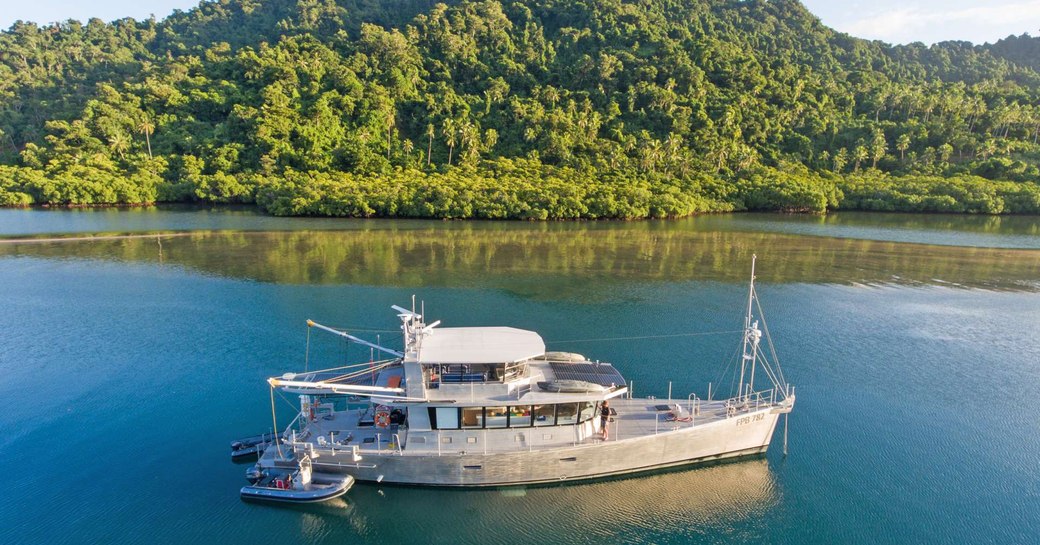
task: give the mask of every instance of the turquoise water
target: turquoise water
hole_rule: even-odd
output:
[[[934,216],[915,226],[912,217],[853,215],[823,221],[782,216],[716,216],[681,222],[530,224],[284,220],[237,212],[180,209],[135,211],[0,211],[2,236],[181,231],[197,226],[205,232],[162,239],[0,243],[0,400],[0,470],[6,486],[0,504],[4,543],[607,543],[1037,543],[1040,537],[1040,369],[1040,251],[1007,248],[1037,248],[1033,217],[987,226],[972,217],[946,231]],[[615,363],[634,384],[637,395],[665,396],[671,379],[676,398],[717,383],[739,340],[735,333],[618,341],[592,339],[732,331],[740,327],[749,253],[759,254],[760,294],[785,372],[800,394],[790,421],[789,456],[782,456],[779,434],[772,450],[760,459],[627,479],[544,488],[466,491],[358,485],[339,501],[307,508],[275,508],[238,501],[245,467],[228,462],[228,440],[268,429],[271,411],[264,378],[303,365],[307,317],[338,326],[393,330],[395,318],[388,308],[418,294],[430,316],[452,326],[500,324],[535,329],[556,349],[577,351]],[[368,354],[315,335],[312,356],[334,364]],[[290,408],[278,399],[282,419]]]

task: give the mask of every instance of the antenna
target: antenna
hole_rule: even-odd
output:
[[[753,254],[752,259],[751,273],[749,293],[746,319],[745,324],[745,329],[750,328],[752,311],[752,305],[754,294],[755,266],[757,259],[757,255]]]

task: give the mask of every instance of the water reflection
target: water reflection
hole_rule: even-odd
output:
[[[1005,290],[1038,290],[1040,251],[942,246],[783,234],[770,232],[690,231],[647,222],[627,224],[585,224],[461,223],[337,231],[245,232],[235,231],[209,231],[150,236],[96,238],[83,240],[6,242],[0,245],[0,257],[24,256],[65,259],[94,259],[167,264],[186,267],[209,274],[277,283],[411,286],[492,287],[536,297],[584,294],[592,280],[599,284],[623,280],[710,281],[743,282],[752,252],[770,264],[762,269],[760,279],[771,283],[906,284],[934,284]]]
[[[357,485],[341,501],[300,509],[305,516],[300,517],[300,531],[310,539],[325,538],[332,542],[362,541],[376,543],[413,542],[444,543],[595,543],[623,541],[683,541],[731,532],[735,525],[756,527],[755,520],[775,506],[779,499],[776,483],[765,459],[759,459],[621,480],[528,489],[454,490],[404,488]]]
[[[699,229],[762,231],[801,235],[808,235],[941,245],[1007,248],[1040,249],[1040,216],[994,216],[858,213],[849,212],[817,216],[770,214],[736,214],[699,217],[678,222]]]

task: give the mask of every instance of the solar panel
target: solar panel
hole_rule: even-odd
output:
[[[553,373],[557,380],[578,380],[601,385],[606,387],[626,385],[625,379],[610,363],[594,363],[590,362],[580,363],[550,362]]]

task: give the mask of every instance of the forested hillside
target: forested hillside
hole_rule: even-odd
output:
[[[894,47],[833,32],[795,0],[467,0],[449,5],[418,0],[218,0],[159,20],[15,25],[0,35],[0,205],[97,204],[169,201],[254,202],[273,214],[511,218],[628,218],[679,216],[708,211],[771,209],[819,212],[836,209],[1040,213],[1040,39],[1023,35],[980,47],[962,42]]]

